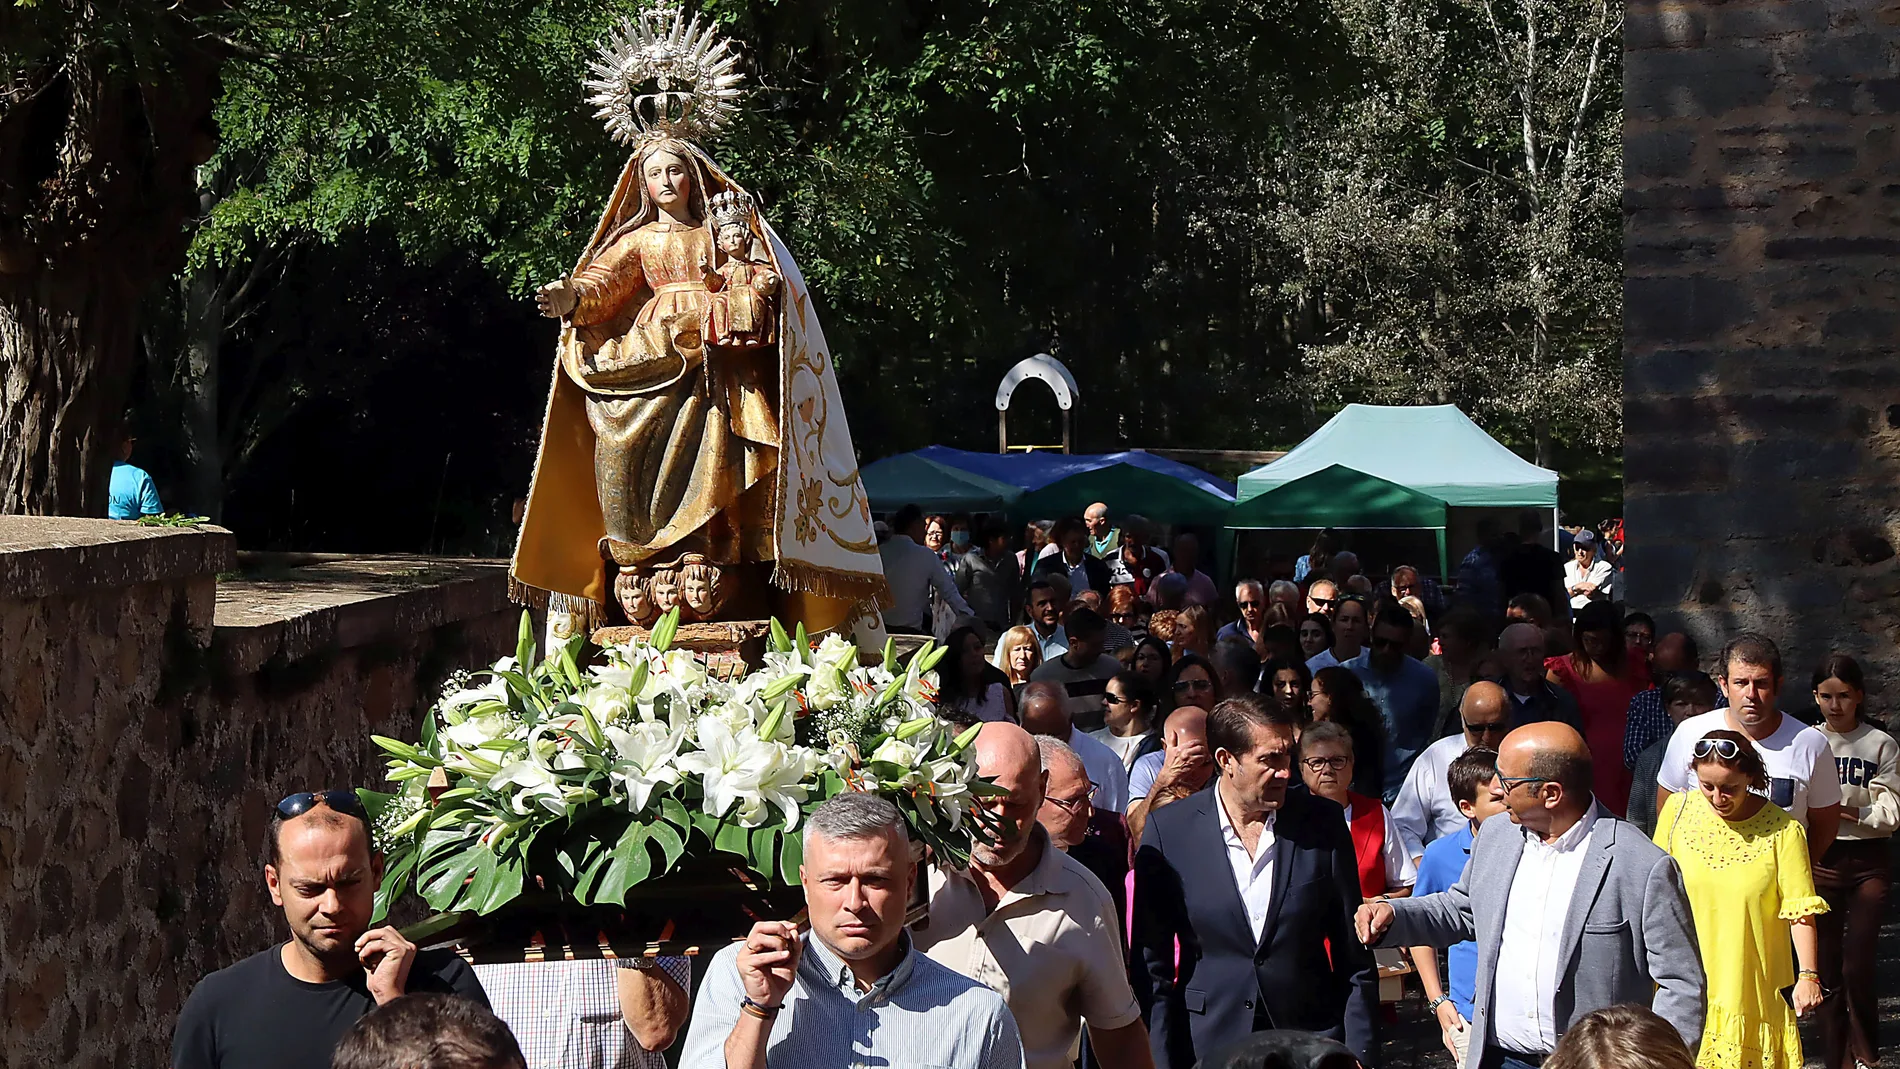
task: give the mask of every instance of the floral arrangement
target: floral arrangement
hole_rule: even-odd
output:
[[[894,800],[913,834],[949,864],[966,865],[974,838],[985,835],[974,816],[975,799],[1000,790],[975,775],[974,727],[960,733],[936,715],[936,664],[946,651],[927,645],[900,667],[888,642],[881,664],[861,666],[855,645],[834,634],[815,644],[773,622],[765,666],[737,680],[718,680],[688,651],[669,648],[679,623],[676,611],[660,620],[649,639],[608,648],[604,665],[581,667],[579,637],[551,650],[538,664],[532,624],[524,613],[516,653],[484,671],[452,678],[413,743],[375,735],[397,792],[360,791],[387,865],[376,903],[379,917],[412,888],[437,911],[495,912],[527,890],[549,891],[578,904],[624,904],[629,888],[671,872],[685,856],[712,851],[732,855],[764,880],[796,884],[803,851],[799,822],[826,799],[848,790],[877,791]]]

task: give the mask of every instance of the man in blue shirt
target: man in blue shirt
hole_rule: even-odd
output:
[[[1368,649],[1343,664],[1359,677],[1369,697],[1380,710],[1386,729],[1386,749],[1383,765],[1383,799],[1388,806],[1395,800],[1415,759],[1434,739],[1440,693],[1435,671],[1406,653],[1416,623],[1409,612],[1395,603],[1385,601],[1377,612]]]
[[[108,503],[108,519],[134,520],[147,515],[160,515],[163,511],[152,477],[146,471],[129,463],[136,438],[127,435],[120,446],[120,457],[112,466]]]
[[[1426,846],[1412,894],[1422,896],[1446,890],[1458,882],[1468,863],[1475,833],[1484,820],[1504,810],[1500,794],[1495,796],[1497,751],[1475,746],[1453,760],[1446,773],[1452,798],[1467,821],[1467,826],[1452,834],[1434,840]],[[1478,952],[1474,941],[1465,941],[1448,948],[1445,959],[1446,985],[1440,983],[1439,963],[1434,949],[1426,946],[1414,947],[1411,953],[1425,994],[1441,1028],[1441,1038],[1457,1065],[1464,1065],[1469,1044]]]

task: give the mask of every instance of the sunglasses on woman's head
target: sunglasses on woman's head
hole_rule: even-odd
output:
[[[1705,739],[1697,740],[1693,748],[1694,759],[1705,759],[1713,755],[1724,761],[1732,761],[1738,758],[1740,751],[1739,744],[1730,739]]]

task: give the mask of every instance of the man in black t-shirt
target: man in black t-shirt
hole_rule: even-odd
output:
[[[375,893],[383,876],[383,858],[372,851],[367,818],[353,792],[340,790],[294,795],[279,804],[267,832],[265,880],[274,903],[282,907],[293,938],[204,978],[189,997],[174,1033],[172,1069],[328,1069],[337,1041],[363,1014],[406,993],[429,992],[459,995],[487,1007],[488,1000],[472,970],[451,951],[420,951],[391,926],[368,931]]]

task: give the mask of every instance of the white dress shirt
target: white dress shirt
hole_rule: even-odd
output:
[[[1525,844],[1509,891],[1494,986],[1491,1020],[1497,1046],[1523,1054],[1546,1054],[1554,1050],[1557,1040],[1554,1000],[1559,981],[1559,968],[1565,949],[1560,943],[1597,813],[1595,806],[1551,845],[1525,829]]]
[[[1274,829],[1277,812],[1269,813],[1257,844],[1257,853],[1250,855],[1228,815],[1225,800],[1217,786],[1214,793],[1217,817],[1238,891],[1242,899],[1251,929],[1257,944],[1261,936],[1272,899]]]
[[[929,591],[933,588],[951,609],[961,616],[975,615],[959,591],[950,573],[936,553],[905,535],[893,534],[879,549],[883,570],[890,587],[893,605],[882,614],[887,629],[928,630],[930,625]]]

